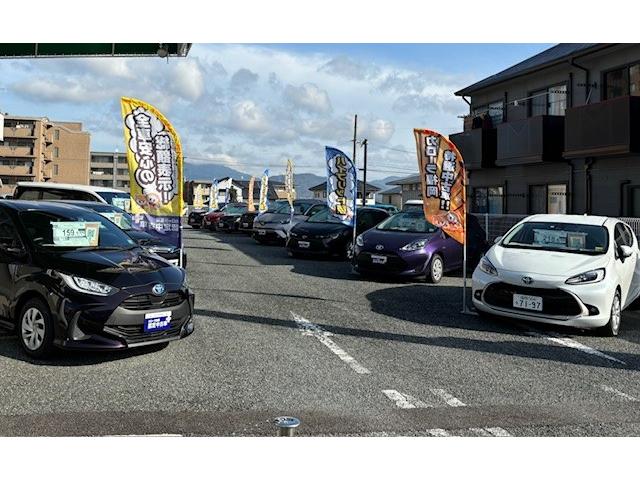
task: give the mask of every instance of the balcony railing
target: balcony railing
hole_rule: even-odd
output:
[[[33,171],[33,167],[29,166],[21,165],[0,165],[0,175],[5,176],[29,176],[34,175]]]
[[[615,155],[634,153],[640,153],[640,97],[627,96],[567,109],[566,113],[565,134],[565,148],[564,157],[569,158]]]
[[[475,129],[451,135],[450,139],[456,146],[462,155],[465,163],[465,167],[470,170],[491,167],[495,166],[497,147],[497,130],[495,129]]]
[[[3,132],[5,138],[30,138],[35,136],[35,131],[34,127],[28,128],[5,127]]]
[[[33,148],[28,146],[13,146],[4,144],[6,145],[0,145],[0,156],[7,157],[33,157]]]
[[[499,124],[497,128],[497,153],[496,166],[504,166],[562,160],[562,155],[564,143],[564,117],[556,116],[542,115]]]

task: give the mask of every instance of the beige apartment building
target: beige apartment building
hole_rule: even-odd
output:
[[[118,189],[129,192],[130,179],[126,154],[117,152],[91,152],[90,173],[90,185],[95,186],[108,187]]]
[[[64,183],[89,185],[89,168],[90,134],[82,130],[82,122],[64,122],[52,121],[46,118],[12,116],[8,115],[4,117],[3,139],[0,143],[0,179],[2,183],[0,194],[12,194],[18,181],[32,181]]]

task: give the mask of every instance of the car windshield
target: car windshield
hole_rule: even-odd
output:
[[[28,210],[20,213],[20,218],[29,238],[37,248],[48,250],[68,249],[73,250],[124,250],[136,247],[137,243],[103,215],[89,210],[81,211],[72,211],[61,213],[39,210]]]
[[[126,231],[132,230],[133,220],[131,214],[119,208],[106,205],[100,203],[96,203],[95,206],[87,207],[110,220],[123,230]]]
[[[438,229],[426,220],[422,211],[411,211],[396,214],[385,220],[376,227],[376,229],[386,231],[395,231],[413,233],[435,233]]]
[[[343,223],[340,219],[332,213],[330,209],[325,209],[312,216],[307,219],[308,222],[315,223]]]
[[[595,255],[604,254],[608,248],[609,237],[607,229],[603,226],[554,222],[526,222],[517,226],[509,233],[505,237],[502,242],[502,247],[513,248],[525,248],[530,249]]]
[[[124,210],[130,210],[130,194],[125,192],[97,192],[107,203],[115,206]]]
[[[423,211],[423,205],[421,204],[405,204],[402,210],[406,212],[413,211]]]
[[[241,214],[245,212],[246,212],[247,208],[245,205],[227,205],[224,210],[225,214],[230,215]]]

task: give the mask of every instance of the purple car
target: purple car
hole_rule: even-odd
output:
[[[354,267],[360,274],[389,274],[410,277],[425,277],[427,281],[438,284],[445,272],[460,269],[463,262],[463,246],[426,220],[421,210],[401,212],[380,223],[377,227],[367,231],[357,237]],[[474,216],[468,216],[467,228],[469,268],[471,271],[486,249],[485,235]]]

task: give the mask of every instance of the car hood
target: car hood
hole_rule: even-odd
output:
[[[347,230],[352,230],[352,228],[344,224],[330,223],[301,222],[300,222],[291,229],[291,232],[301,235],[317,236],[320,235],[330,235]]]
[[[164,246],[169,247],[173,246],[167,243],[155,236],[147,232],[132,229],[125,232],[134,240],[139,244],[146,246]]]
[[[291,218],[291,214],[269,213],[265,213],[258,216],[254,221],[261,224],[274,223],[282,223],[282,221],[287,221]],[[296,223],[308,218],[302,215],[294,215],[292,219],[292,223]]]
[[[408,244],[419,240],[426,239],[429,241],[440,236],[439,232],[427,234],[428,233],[417,233],[393,231],[385,230],[387,231],[379,230],[373,228],[362,234],[365,250],[374,250],[377,245],[384,245],[384,250],[391,251],[395,251]]]
[[[141,285],[156,282],[178,284],[182,283],[184,275],[181,269],[171,266],[167,262],[156,256],[149,254],[141,248],[136,248],[131,250],[117,251],[100,250],[96,251],[74,251],[55,253],[46,253],[41,256],[42,263],[48,268],[70,274],[97,280],[119,288],[124,288],[135,285]]]
[[[516,272],[524,274],[534,274],[550,276],[560,276],[565,277],[585,272],[589,270],[606,266],[608,259],[606,254],[592,256],[581,254],[545,251],[529,249],[506,248],[496,244],[487,254],[489,259],[498,271],[502,270]]]

